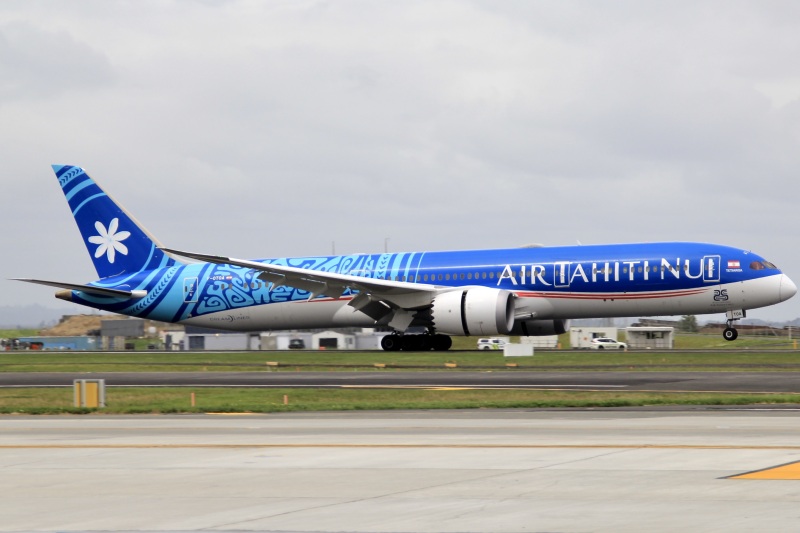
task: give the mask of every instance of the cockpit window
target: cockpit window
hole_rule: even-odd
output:
[[[750,268],[754,270],[758,270],[769,269],[778,270],[777,266],[770,262],[766,261],[755,261],[750,264]]]

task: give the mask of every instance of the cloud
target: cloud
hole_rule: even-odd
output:
[[[382,250],[386,236],[393,250],[511,246],[532,242],[557,244],[668,240],[705,240],[751,247],[785,265],[800,263],[786,244],[793,236],[800,135],[800,16],[793,3],[709,2],[646,3],[636,2],[344,2],[25,2],[9,2],[0,16],[0,132],[8,193],[27,200],[6,206],[4,220],[26,220],[26,236],[5,235],[2,245],[18,249],[26,242],[43,242],[56,225],[65,238],[47,249],[62,258],[66,277],[81,280],[91,271],[48,170],[51,163],[82,164],[164,242],[189,249],[249,256],[327,253],[335,240],[338,252]],[[13,276],[46,266],[26,259]]]
[[[91,47],[75,39],[67,30],[49,31],[25,22],[0,24],[0,100],[0,106],[6,106],[13,101],[51,99],[72,92],[92,90],[109,85],[114,79],[113,71],[106,57]]]

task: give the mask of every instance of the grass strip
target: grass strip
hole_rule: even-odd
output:
[[[338,389],[272,389],[268,390],[244,388],[207,389],[167,388],[135,388],[107,387],[106,392],[107,407],[102,409],[73,408],[72,388],[36,388],[0,389],[0,414],[163,414],[186,413],[268,413],[302,411],[337,411],[360,410],[507,408],[562,408],[616,407],[668,405],[722,405],[789,404],[800,403],[800,394],[674,393],[501,390],[428,390]],[[196,406],[191,405],[191,393],[195,394]],[[288,399],[288,404],[284,404],[284,396]]]

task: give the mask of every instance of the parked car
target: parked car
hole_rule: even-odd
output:
[[[590,349],[600,350],[607,349],[614,349],[623,350],[627,349],[627,344],[616,340],[611,338],[603,337],[599,337],[591,340],[590,345]]]
[[[301,339],[291,339],[288,344],[289,349],[303,349],[305,348],[305,344],[303,340]]]
[[[507,341],[503,339],[497,338],[480,338],[477,342],[477,348],[480,350],[502,350]]]

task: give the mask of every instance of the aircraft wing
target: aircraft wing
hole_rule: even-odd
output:
[[[99,296],[122,298],[141,298],[147,295],[147,291],[139,290],[130,291],[124,290],[99,287],[88,285],[74,284],[70,283],[53,281],[24,278],[12,278],[12,280],[20,281],[48,286],[64,289],[79,291]]]
[[[357,290],[358,294],[350,301],[349,305],[373,318],[377,321],[391,315],[391,326],[402,329],[412,322],[413,314],[408,311],[423,309],[431,305],[434,297],[439,293],[454,290],[450,287],[439,287],[434,285],[386,280],[272,264],[221,256],[203,254],[162,248],[165,253],[211,263],[233,265],[260,271],[259,279],[270,282],[275,286],[286,285],[311,292],[310,299],[320,295],[338,298],[348,289]]]

